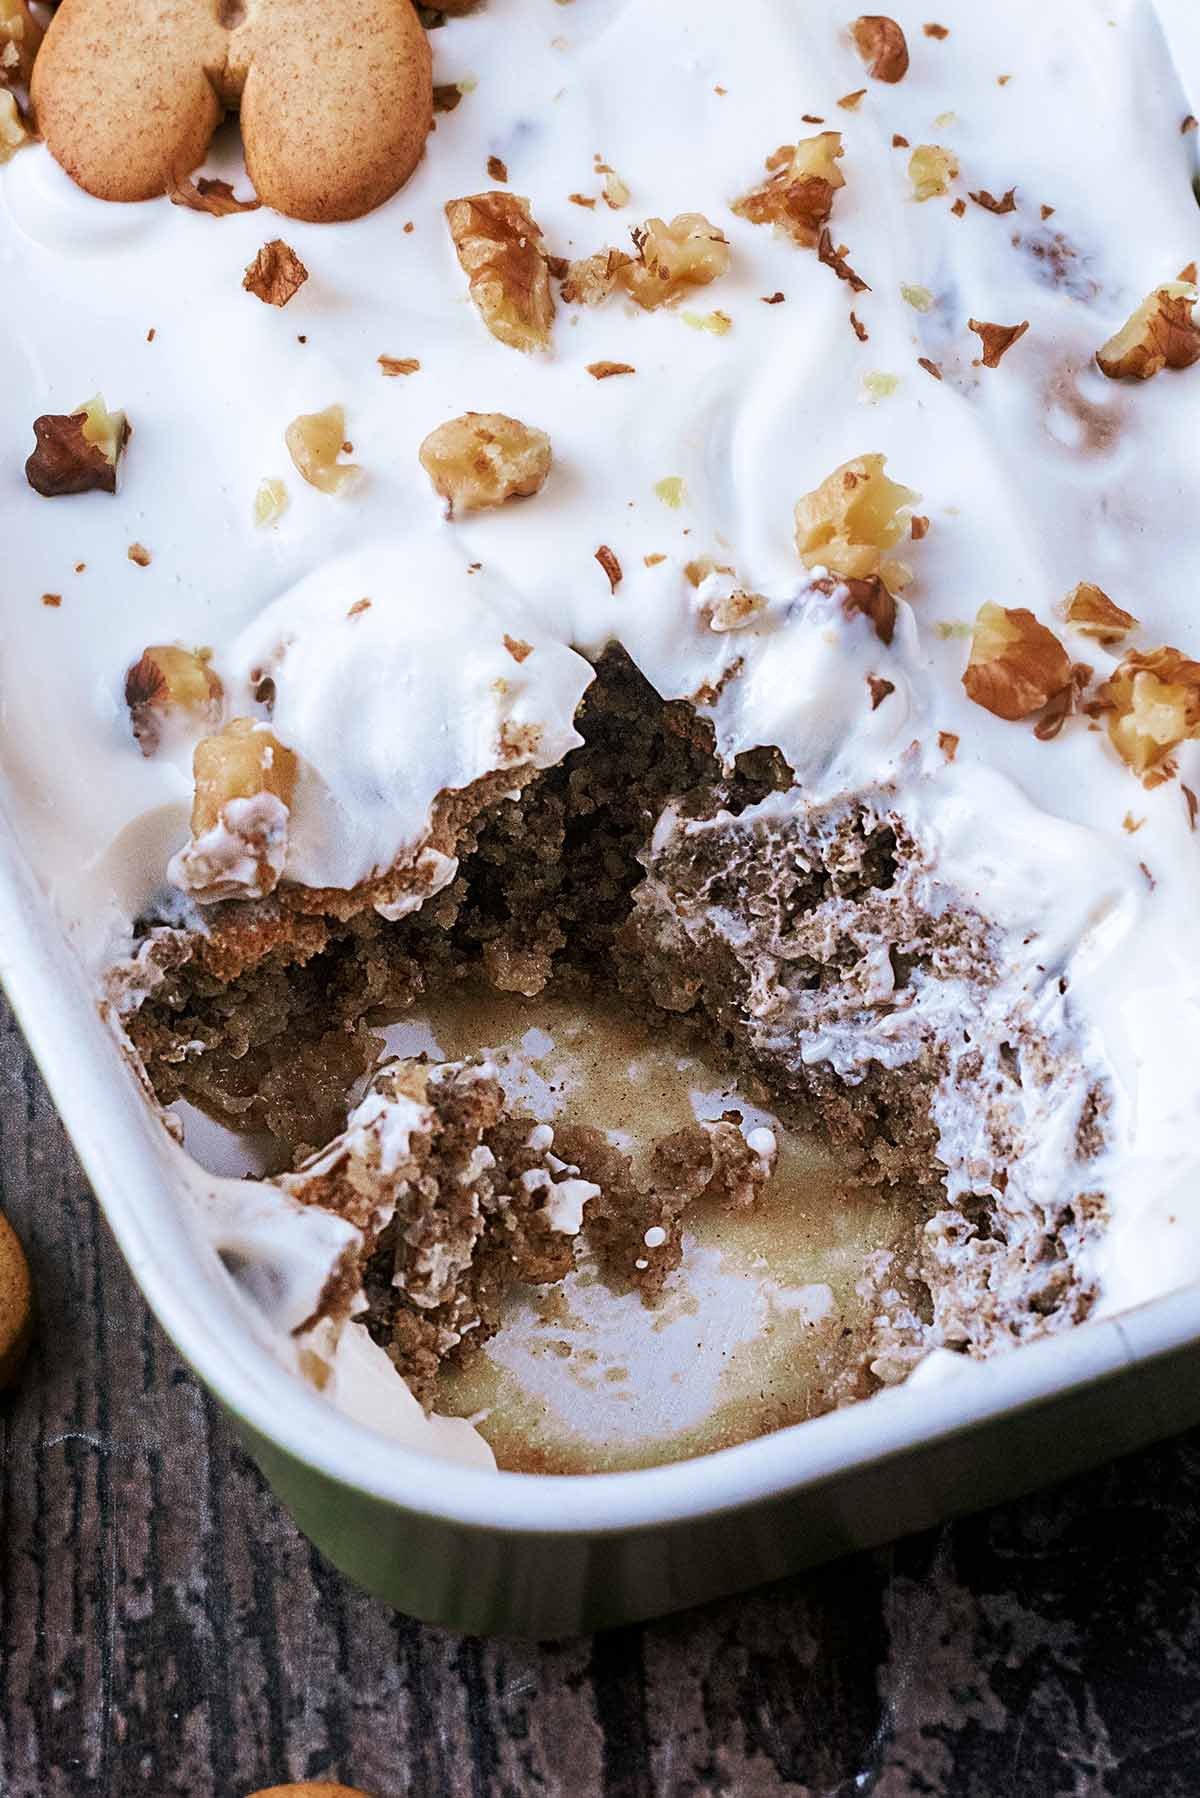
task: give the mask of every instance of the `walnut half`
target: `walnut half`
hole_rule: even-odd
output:
[[[817,248],[821,230],[829,222],[835,192],[846,184],[836,162],[843,154],[842,138],[839,132],[823,132],[792,145],[782,146],[765,159],[769,179],[731,203],[733,212],[753,223],[769,223],[802,247]]]
[[[858,457],[840,466],[812,492],[802,497],[795,506],[795,541],[800,558],[808,568],[822,567],[844,578],[866,580],[878,575],[892,592],[899,591],[913,579],[908,565],[885,555],[908,533],[912,506],[920,495],[885,476],[886,458],[877,453]]]
[[[555,308],[540,228],[533,219],[528,199],[505,191],[491,191],[447,202],[445,213],[459,261],[468,278],[470,295],[491,335],[509,346],[526,352],[549,345]]]
[[[1197,315],[1200,292],[1192,283],[1177,281],[1163,285],[1148,296],[1121,329],[1098,351],[1096,360],[1103,374],[1112,379],[1149,379],[1165,368],[1182,370],[1200,360],[1200,325]]]
[[[449,515],[498,507],[510,499],[535,495],[545,483],[553,460],[549,435],[504,414],[469,412],[446,422],[427,435],[420,447],[419,458],[439,495],[447,501]]]
[[[288,818],[297,776],[297,757],[280,743],[268,726],[249,718],[237,718],[198,744],[193,757],[194,789],[190,843],[173,858],[168,870],[169,879],[203,903],[266,896],[279,884],[286,855]]]
[[[109,413],[101,396],[97,396],[69,415],[44,415],[33,421],[36,449],[26,462],[26,476],[30,487],[47,498],[95,491],[115,493],[117,465],[131,431],[124,412]]]
[[[0,165],[8,162],[18,149],[30,141],[30,135],[13,94],[0,88]]]
[[[221,681],[201,655],[176,645],[150,645],[126,674],[124,694],[133,734],[145,756],[150,756],[159,748],[167,721],[179,717],[199,723],[215,724],[219,718],[223,694]]]

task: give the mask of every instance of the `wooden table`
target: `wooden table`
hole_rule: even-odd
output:
[[[705,1794],[979,1798],[1193,1798],[1200,1789],[1200,1438],[1187,1437],[1051,1492],[752,1595],[643,1627],[547,1646],[469,1640],[415,1624],[350,1588],[301,1538],[151,1319],[106,1232],[14,1025],[0,1012],[0,1203],[25,1239],[41,1300],[40,1338],[20,1390],[0,1410],[0,1798],[238,1798],[262,1784],[328,1773],[385,1798],[667,1798]]]

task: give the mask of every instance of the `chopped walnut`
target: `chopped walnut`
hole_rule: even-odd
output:
[[[152,557],[151,553],[141,542],[135,542],[128,545],[127,556],[130,561],[141,567],[147,567],[151,565]]]
[[[550,440],[546,433],[500,413],[465,413],[436,428],[423,441],[418,455],[436,490],[447,502],[449,515],[498,507],[510,499],[533,496],[543,487],[549,473],[552,457]]]
[[[919,496],[913,491],[893,481],[885,475],[886,458],[876,453],[853,459],[837,468],[819,487],[799,500],[795,508],[795,541],[800,558],[809,568],[822,567],[845,578],[866,579],[879,575],[889,590],[899,591],[911,581],[911,571],[904,563],[884,556],[908,532],[912,504]]]
[[[344,409],[339,405],[334,405],[319,413],[299,416],[286,428],[285,441],[295,467],[306,482],[326,494],[337,494],[359,477],[362,471],[357,465],[339,463],[345,440]]]
[[[448,202],[444,210],[461,267],[468,276],[470,294],[489,332],[506,345],[526,352],[549,344],[555,307],[540,228],[533,220],[528,200],[508,192],[493,191]]]
[[[127,672],[124,690],[125,702],[129,710],[132,733],[145,757],[153,754],[159,747],[167,719],[181,715],[189,722],[212,726],[219,720],[223,695],[221,681],[202,656],[178,645],[151,645]]]
[[[626,252],[611,248],[572,262],[567,265],[561,288],[562,299],[568,304],[597,305],[606,300],[616,289],[622,270],[632,265],[635,259]]]
[[[237,718],[198,744],[193,757],[194,789],[190,843],[171,860],[169,878],[204,904],[231,898],[263,897],[275,889],[282,874],[287,844],[287,824],[297,776],[297,757],[280,743],[268,726],[249,718]]]
[[[397,358],[384,354],[377,358],[381,372],[385,378],[396,378],[409,375],[420,371],[421,364],[418,358]]]
[[[629,187],[612,168],[604,168],[603,197],[607,206],[614,211],[620,209],[629,203],[631,196]]]
[[[20,110],[14,97],[10,92],[0,90],[0,166],[9,161],[14,153],[30,140],[30,135],[25,126]]]
[[[1200,322],[1196,319],[1200,295],[1195,284],[1179,281],[1162,285],[1147,297],[1126,323],[1098,352],[1096,360],[1103,374],[1112,379],[1124,378],[1149,379],[1166,367],[1181,371],[1200,359]]]
[[[611,361],[599,361],[586,365],[587,371],[595,380],[601,380],[617,376],[636,373],[635,367],[629,364]]]
[[[1072,664],[1061,642],[1026,608],[1011,609],[985,602],[976,616],[968,662],[962,680],[970,699],[1000,718],[1015,722],[1037,712],[1072,682]]]
[[[709,284],[727,272],[732,251],[722,232],[699,213],[682,213],[667,222],[654,216],[632,231],[638,257],[622,264],[616,274],[617,283],[642,309],[653,310],[672,303],[691,289]]]
[[[914,149],[909,161],[908,172],[914,199],[921,203],[948,193],[953,180],[958,176],[959,166],[956,158],[952,152],[938,145],[922,144]]]
[[[1079,633],[1106,645],[1115,644],[1139,625],[1138,619],[1115,604],[1105,592],[1091,583],[1079,583],[1067,598],[1065,606],[1065,620]]]
[[[290,301],[308,279],[308,272],[302,261],[284,240],[276,238],[263,246],[245,272],[242,286],[265,303],[282,308]]]
[[[601,544],[595,553],[595,558],[609,580],[611,592],[615,592],[623,577],[621,563],[613,550],[609,546]]]
[[[851,25],[851,35],[856,49],[872,78],[890,84],[898,83],[909,69],[909,54],[904,32],[896,21],[886,15],[862,15]]]
[[[124,412],[109,413],[101,396],[97,395],[70,415],[44,415],[35,420],[33,426],[37,447],[24,466],[30,487],[47,498],[93,491],[116,493],[116,467],[131,432]]]
[[[273,527],[286,510],[289,503],[289,496],[285,485],[281,479],[269,478],[261,482],[256,494],[254,505],[254,520],[257,528]]]
[[[259,209],[262,203],[256,196],[246,200],[238,200],[230,183],[222,179],[201,176],[194,181],[184,180],[171,190],[168,196],[174,204],[215,217],[221,217]]]
[[[803,247],[816,248],[822,227],[829,223],[835,192],[846,184],[836,162],[844,154],[840,132],[823,132],[793,145],[783,145],[766,159],[769,179],[731,204],[734,213],[754,223],[769,223]]]
[[[1028,319],[1012,327],[969,318],[967,327],[980,337],[982,348],[982,366],[991,369],[997,367],[1005,354],[1029,329]]]
[[[765,596],[735,588],[732,592],[718,596],[707,609],[708,625],[714,632],[723,633],[748,627],[765,613],[768,603]]]
[[[1200,665],[1173,648],[1163,646],[1149,652],[1129,652],[1108,680],[1101,684],[1086,709],[1092,717],[1105,720],[1110,738],[1123,760],[1148,788],[1161,784],[1176,771],[1170,754],[1183,741],[1200,737]]]
[[[1016,188],[1009,188],[999,199],[985,189],[969,192],[969,198],[980,207],[996,215],[1004,215],[1016,211],[1015,193]]]
[[[847,282],[855,294],[870,291],[869,284],[851,267],[846,258],[845,245],[840,250],[834,247],[829,229],[824,228],[820,231],[817,247],[818,261],[832,269],[838,278]]]
[[[897,614],[896,602],[892,592],[878,574],[865,577],[824,577],[814,582],[815,589],[832,597],[840,592],[843,614],[847,617],[861,615],[869,620],[879,640],[888,647],[893,639]]]
[[[27,0],[0,0],[0,87],[28,87],[34,60],[43,35],[43,28],[33,15]],[[0,146],[3,144],[3,131],[0,127]],[[5,159],[0,147],[0,162]]]

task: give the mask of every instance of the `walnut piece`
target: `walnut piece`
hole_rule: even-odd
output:
[[[449,516],[497,507],[514,498],[533,496],[544,486],[553,458],[548,434],[504,414],[468,412],[444,423],[426,436],[419,449],[420,460],[438,494],[447,501]]]
[[[816,248],[822,227],[829,223],[835,192],[846,184],[836,162],[844,154],[840,132],[823,132],[792,145],[783,145],[765,160],[770,178],[732,203],[733,213],[754,223],[768,223],[803,247]]]
[[[840,590],[843,615],[848,618],[860,614],[869,620],[879,640],[888,647],[893,639],[897,614],[896,602],[893,594],[878,574],[865,577],[824,577],[814,582],[815,589],[833,598]]]
[[[938,145],[922,144],[914,149],[909,161],[908,172],[914,199],[921,203],[948,193],[952,181],[958,176],[959,166],[956,158],[952,152]]]
[[[668,222],[653,216],[632,231],[638,258],[622,265],[617,274],[617,283],[644,310],[654,310],[674,302],[691,289],[707,285],[726,273],[732,255],[725,235],[701,213],[682,213]]]
[[[1172,647],[1162,646],[1149,652],[1130,651],[1107,681],[1103,682],[1086,708],[1090,716],[1105,720],[1110,738],[1123,760],[1148,788],[1160,785],[1175,773],[1171,752],[1183,741],[1200,737],[1200,665]]]
[[[493,191],[450,201],[444,210],[461,267],[467,275],[471,297],[489,331],[500,341],[518,350],[529,351],[549,345],[555,307],[546,258],[541,246],[542,232],[532,217],[528,200],[505,191]]]
[[[602,303],[616,290],[622,271],[633,263],[634,259],[629,253],[613,248],[609,248],[568,264],[561,287],[561,295],[565,303],[591,306]]]
[[[968,696],[983,708],[1004,720],[1019,721],[1038,711],[1072,682],[1072,661],[1057,637],[1026,608],[1009,609],[989,602],[981,606],[976,617],[968,662],[962,678]]]
[[[814,491],[801,497],[795,508],[795,541],[800,558],[809,568],[822,567],[843,578],[868,580],[878,575],[892,592],[900,591],[911,581],[912,571],[905,563],[885,556],[908,532],[912,505],[920,496],[885,475],[886,458],[878,453],[854,458],[833,471]]]
[[[296,756],[280,743],[268,726],[249,718],[237,718],[198,744],[193,757],[194,797],[191,818],[191,841],[169,863],[169,878],[204,904],[224,899],[262,897],[273,891],[282,874],[286,854],[288,818],[297,776]]]
[[[26,129],[20,110],[14,97],[10,92],[0,90],[0,166],[10,160],[13,154],[31,139]]]
[[[0,0],[0,87],[28,87],[34,60],[43,35],[43,29],[32,13],[27,0]],[[0,124],[0,161],[5,160],[3,150],[4,132]],[[0,108],[0,119],[5,109]]]
[[[171,203],[218,218],[259,209],[262,203],[257,197],[239,201],[230,183],[222,179],[201,176],[194,180],[184,180],[168,193]]]
[[[265,244],[245,272],[242,286],[265,303],[281,308],[287,305],[308,278],[308,272],[302,261],[285,241],[277,238]]]
[[[176,645],[150,645],[127,672],[123,697],[129,710],[132,733],[145,757],[154,754],[162,740],[166,720],[183,715],[184,720],[213,726],[219,721],[223,695],[220,679],[201,655]]]
[[[1105,592],[1091,583],[1079,583],[1068,596],[1065,605],[1065,620],[1079,633],[1105,645],[1115,644],[1139,625],[1138,619],[1115,604]]]
[[[909,69],[909,54],[904,32],[896,21],[885,15],[862,15],[851,25],[851,34],[856,50],[873,79],[892,84],[899,82]]]
[[[1005,354],[1029,329],[1029,321],[1025,320],[1013,326],[1007,326],[969,318],[967,327],[980,337],[982,348],[982,366],[991,369],[997,367]]]
[[[285,441],[295,467],[306,482],[326,494],[337,494],[361,475],[360,466],[337,462],[345,441],[344,409],[339,405],[334,405],[319,413],[299,416],[286,428]]]
[[[47,498],[94,491],[116,493],[116,466],[131,432],[124,412],[109,413],[99,394],[69,415],[44,415],[33,421],[36,447],[24,466],[29,486]]]
[[[1200,360],[1200,321],[1196,318],[1200,293],[1194,284],[1178,280],[1159,287],[1147,297],[1121,329],[1098,351],[1096,359],[1103,374],[1112,379],[1129,378],[1147,380],[1166,367],[1180,371]]]

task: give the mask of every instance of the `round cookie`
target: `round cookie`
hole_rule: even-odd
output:
[[[8,1221],[0,1213],[0,1392],[14,1384],[21,1370],[32,1331],[32,1288],[28,1265],[21,1244]]]
[[[274,1786],[249,1794],[247,1798],[371,1798],[359,1789],[322,1781]]]
[[[363,0],[343,16],[325,0],[62,0],[34,64],[31,93],[40,131],[55,159],[86,192],[114,201],[138,201],[171,192],[198,166],[224,113],[240,108],[247,169],[261,201],[289,217],[315,221],[355,219],[382,203],[402,186],[419,160],[432,120],[431,59],[427,39],[409,0]]]

